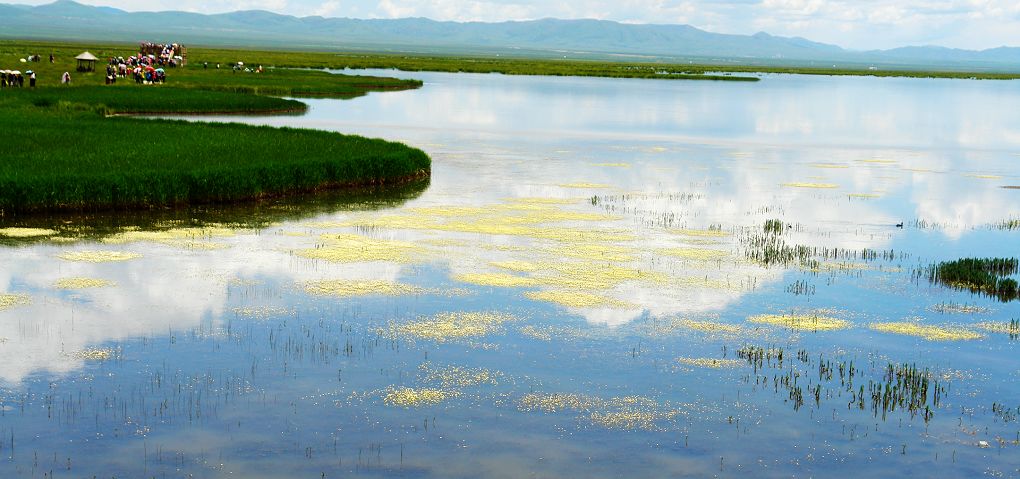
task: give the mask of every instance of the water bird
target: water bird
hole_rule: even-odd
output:
[[[902,229],[904,225],[904,224],[905,223],[901,222],[895,225],[897,228],[901,228]]]

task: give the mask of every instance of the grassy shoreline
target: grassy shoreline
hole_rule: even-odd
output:
[[[420,88],[421,82],[387,78],[338,75],[312,70],[268,70],[259,74],[195,67],[168,69],[168,84],[140,85],[126,78],[105,86],[105,65],[100,64],[96,73],[75,73],[73,56],[83,47],[68,43],[52,49],[58,61],[23,64],[11,58],[38,45],[0,44],[0,69],[36,70],[39,88],[6,88],[0,92],[0,181],[0,223],[8,223],[26,215],[57,213],[133,210],[242,202],[335,189],[400,185],[427,180],[432,162],[423,151],[402,144],[325,131],[139,118],[134,115],[273,114],[303,113],[308,107],[302,102],[269,95],[352,98],[372,92]],[[93,49],[100,56],[129,56],[131,51],[104,47]],[[72,86],[57,84],[62,71],[72,71]]]

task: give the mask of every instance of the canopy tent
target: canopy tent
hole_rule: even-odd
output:
[[[97,60],[99,59],[92,54],[86,51],[74,58],[78,61],[77,71],[82,72],[91,72],[95,71],[95,67]]]

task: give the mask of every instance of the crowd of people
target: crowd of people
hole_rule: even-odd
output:
[[[20,88],[24,87],[26,78],[27,77],[30,87],[34,88],[36,84],[36,72],[29,70],[23,73],[21,71],[13,70],[0,70],[0,88]]]
[[[110,57],[106,71],[106,84],[116,83],[117,79],[131,77],[139,84],[145,84],[166,83],[166,68],[175,68],[183,65],[184,60],[182,46],[176,43],[168,44],[159,44],[144,42],[140,45],[138,54],[126,58],[122,57]]]

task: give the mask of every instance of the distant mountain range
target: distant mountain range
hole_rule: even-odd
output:
[[[933,67],[984,70],[1020,71],[1020,48],[1005,47],[979,51],[953,49],[931,46],[915,46],[879,51],[854,51],[797,37],[780,37],[763,33],[740,35],[711,33],[686,25],[638,25],[596,20],[563,20],[551,19],[494,23],[470,22],[443,22],[420,18],[394,19],[360,19],[286,16],[263,11],[246,11],[209,15],[181,12],[127,12],[113,8],[87,6],[68,0],[40,6],[0,4],[0,37],[92,41],[172,41],[190,44],[344,50],[365,50],[434,53],[473,53],[583,58],[657,59],[671,61],[759,64],[824,64]]]

